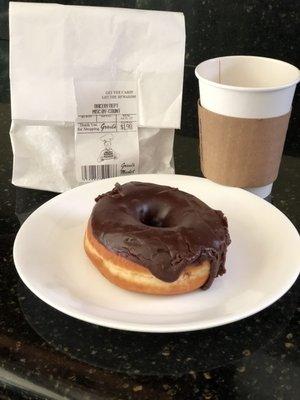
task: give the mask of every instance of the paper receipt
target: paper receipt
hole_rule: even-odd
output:
[[[137,100],[136,81],[74,81],[77,110],[75,125],[75,159],[76,177],[79,182],[86,182],[123,175],[138,173],[139,153]]]

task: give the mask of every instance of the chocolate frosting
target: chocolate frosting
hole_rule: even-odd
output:
[[[210,275],[203,288],[206,289],[210,287],[215,277],[225,273],[225,261],[227,247],[230,243],[227,220],[221,211],[213,209],[192,195],[171,187],[141,182],[132,182],[122,185],[116,184],[115,188],[109,192],[98,196],[91,217],[91,226],[93,234],[97,240],[109,250],[149,269],[154,276],[166,282],[172,282],[178,279],[184,268],[188,265],[198,264],[205,260],[210,261],[211,265]]]

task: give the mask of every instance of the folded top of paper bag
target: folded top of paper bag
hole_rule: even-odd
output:
[[[182,13],[96,7],[69,6],[54,4],[24,3],[10,2],[10,67],[12,118],[35,121],[74,121],[76,109],[73,80],[108,80],[112,81],[133,80],[137,82],[138,94],[139,126],[147,127],[178,128],[180,124],[185,42],[185,32],[184,17]]]

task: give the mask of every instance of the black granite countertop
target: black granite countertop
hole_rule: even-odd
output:
[[[8,104],[0,104],[0,319],[0,399],[72,399],[88,400],[163,399],[214,400],[218,399],[293,400],[299,398],[299,354],[297,348],[297,335],[299,331],[299,307],[297,310],[297,292],[299,281],[277,302],[260,313],[238,322],[217,328],[187,333],[173,334],[151,334],[127,332],[104,328],[85,323],[58,312],[35,297],[19,279],[14,266],[12,255],[13,242],[20,225],[33,210],[56,194],[52,193],[14,187],[10,184],[12,160],[12,154],[9,139],[10,112]],[[300,223],[299,185],[300,179],[300,158],[284,156],[279,177],[274,187],[271,201],[290,218],[298,228]],[[200,175],[196,139],[178,135],[175,141],[175,164],[177,173],[195,175]]]

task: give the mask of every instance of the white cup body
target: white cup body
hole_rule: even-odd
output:
[[[300,79],[300,73],[299,69],[292,65],[282,61],[263,57],[245,56],[229,56],[211,59],[201,63],[195,68],[195,73],[199,81],[200,103],[206,109],[219,114],[232,117],[243,118],[258,119],[278,117],[286,114],[290,111],[296,86]],[[258,188],[249,188],[248,190],[265,197],[272,191],[272,184]]]
[[[199,80],[200,102],[203,107],[213,112],[232,117],[249,118],[270,118],[284,115],[290,111],[293,98],[296,86],[295,84],[287,88],[277,90],[261,92],[263,91],[238,91],[230,89],[225,90],[221,90],[217,87],[209,85]]]

